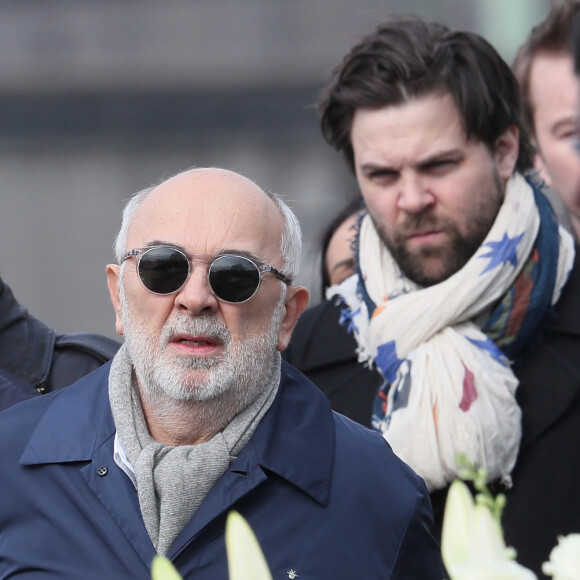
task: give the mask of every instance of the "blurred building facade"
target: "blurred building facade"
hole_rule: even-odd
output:
[[[284,196],[300,217],[306,241],[300,282],[317,292],[318,236],[325,222],[357,187],[337,154],[322,141],[314,103],[331,70],[357,39],[390,14],[419,14],[486,35],[509,60],[529,28],[547,11],[548,0],[419,0],[402,3],[381,0],[101,0],[3,0],[0,7],[0,273],[30,311],[62,332],[93,331],[114,336],[114,318],[106,290],[105,265],[113,260],[111,245],[120,223],[121,206],[132,193],[191,166],[219,166],[236,170]]]

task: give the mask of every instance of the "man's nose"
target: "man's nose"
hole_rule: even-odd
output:
[[[184,286],[176,293],[175,300],[176,307],[193,315],[197,315],[210,312],[215,312],[218,307],[218,301],[209,284],[207,272],[207,265],[194,262],[192,264],[192,271]]]
[[[398,208],[404,212],[416,214],[421,212],[426,208],[434,204],[435,198],[427,182],[419,176],[415,174],[402,176],[399,182],[399,188],[397,202]]]

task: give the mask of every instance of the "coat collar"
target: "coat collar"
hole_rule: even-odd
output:
[[[108,378],[110,367],[109,362],[68,388],[42,396],[37,402],[45,402],[46,409],[31,436],[20,460],[21,465],[36,465],[48,463],[64,463],[78,461],[90,461],[98,448],[115,434],[115,429],[108,398]]]
[[[335,429],[334,416],[326,396],[295,368],[283,361],[281,386],[273,405],[263,419],[250,442],[255,451],[258,463],[266,470],[275,473],[300,488],[321,504],[327,504],[329,497],[332,473],[334,468],[335,438]]]
[[[321,504],[327,503],[330,490],[331,476],[334,464],[334,418],[326,397],[298,371],[286,363],[283,363],[281,385],[275,400],[251,439],[230,469],[252,470],[258,463],[265,472],[274,473],[300,488]],[[65,463],[79,461],[91,461],[97,450],[114,437],[115,429],[108,397],[108,379],[110,362],[66,389],[41,397],[47,406],[20,459],[21,465],[37,465],[49,463]]]

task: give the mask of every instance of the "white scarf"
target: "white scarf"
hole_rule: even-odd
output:
[[[540,226],[540,219],[531,187],[520,174],[515,174],[508,183],[504,202],[492,227],[483,244],[463,268],[441,283],[423,289],[404,276],[378,235],[369,216],[362,220],[359,238],[361,275],[370,298],[377,306],[371,317],[358,291],[357,276],[352,277],[339,286],[329,289],[328,296],[339,294],[349,307],[359,347],[359,359],[387,369],[385,377],[391,385],[386,400],[386,417],[375,428],[380,429],[396,453],[424,478],[430,490],[441,488],[460,475],[456,460],[459,453],[464,453],[476,466],[485,468],[489,480],[509,476],[516,460],[521,436],[521,411],[514,397],[518,382],[502,352],[480,329],[478,324],[512,285],[531,252]],[[552,304],[556,302],[567,279],[574,257],[573,241],[567,233],[560,227],[559,255]]]

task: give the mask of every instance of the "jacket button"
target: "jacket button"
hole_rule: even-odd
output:
[[[97,470],[97,474],[102,477],[103,476],[107,475],[108,471],[107,467],[105,466],[100,466]]]

